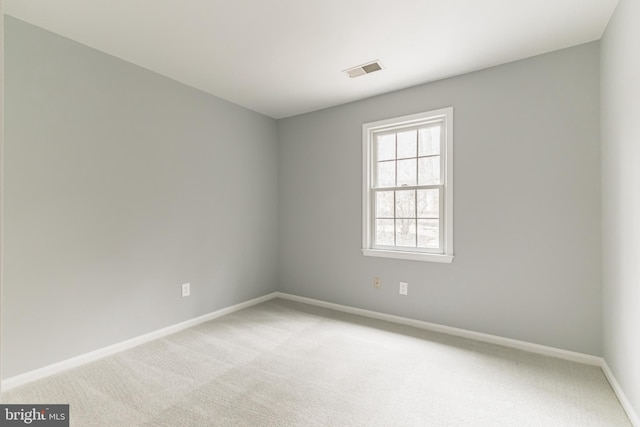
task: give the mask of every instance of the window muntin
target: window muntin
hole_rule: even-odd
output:
[[[452,259],[452,200],[447,201],[447,197],[452,197],[452,162],[447,157],[451,145],[452,123],[452,108],[362,125],[365,148],[365,180],[363,212],[363,251],[365,255],[386,256],[391,252],[393,257],[403,257],[402,253],[412,253],[420,255],[411,259],[428,259],[430,255],[443,255],[450,259],[430,259],[448,262]]]

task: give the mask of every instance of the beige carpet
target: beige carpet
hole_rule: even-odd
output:
[[[70,403],[72,426],[468,426],[631,426],[600,368],[356,316],[283,300],[275,299],[119,354],[7,392],[2,395],[3,403]]]

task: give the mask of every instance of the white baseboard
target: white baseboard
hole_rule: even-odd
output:
[[[291,300],[335,310],[405,325],[427,330],[446,334],[504,346],[525,351],[591,365],[600,366],[602,359],[601,357],[556,348],[484,333],[467,330],[408,318],[361,309],[289,294],[277,292],[277,296],[281,298]]]
[[[1,385],[2,391],[6,391],[24,384],[50,376],[61,372],[123,351],[183,330],[214,319],[266,301],[274,298],[278,295],[275,292],[270,294],[243,302],[235,305],[220,309],[210,313],[176,324],[112,345],[62,361],[31,371],[2,380]]]
[[[632,406],[630,401],[622,389],[614,375],[605,359],[603,358],[601,367],[612,388],[625,411],[631,422],[634,427],[640,427],[640,418]]]

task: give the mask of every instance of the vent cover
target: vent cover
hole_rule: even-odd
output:
[[[354,67],[344,70],[343,71],[351,78],[353,78],[372,73],[381,70],[382,68],[381,64],[377,60],[371,62]]]

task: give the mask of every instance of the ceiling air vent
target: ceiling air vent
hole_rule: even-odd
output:
[[[343,70],[350,78],[358,77],[363,75],[368,74],[381,70],[382,68],[381,64],[377,60],[372,62],[371,62],[354,67],[349,69]]]

